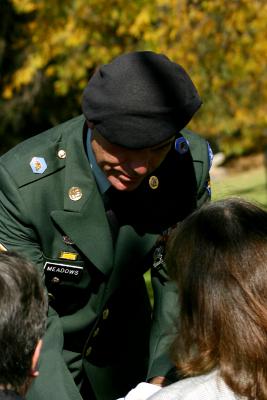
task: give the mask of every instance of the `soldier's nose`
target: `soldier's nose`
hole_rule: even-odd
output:
[[[131,170],[137,175],[141,175],[139,176],[145,175],[148,173],[149,169],[148,160],[142,160],[140,161],[135,161],[131,162],[129,166],[130,166]]]

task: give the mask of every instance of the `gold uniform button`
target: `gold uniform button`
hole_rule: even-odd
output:
[[[70,199],[74,201],[77,201],[81,199],[82,197],[82,190],[78,187],[71,187],[69,190],[68,194]]]
[[[106,320],[108,318],[109,314],[109,309],[105,309],[103,312],[102,318],[104,319],[102,320]]]
[[[86,357],[90,357],[88,356],[90,355],[92,351],[92,347],[91,346],[87,348],[89,349],[86,350]]]
[[[66,157],[66,151],[62,149],[60,149],[57,154],[58,156],[58,158],[63,159],[67,158]]]
[[[97,327],[93,333],[93,337],[96,337],[99,333],[100,329],[98,326],[98,329]]]

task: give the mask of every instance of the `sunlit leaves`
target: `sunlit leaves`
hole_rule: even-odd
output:
[[[233,153],[260,147],[263,138],[262,133],[266,129],[267,79],[267,2],[263,0],[131,0],[5,0],[12,4],[17,16],[16,23],[20,23],[27,35],[18,35],[12,43],[16,56],[15,68],[4,79],[2,86],[2,98],[11,101],[21,95],[21,102],[25,100],[24,90],[29,91],[36,87],[35,80],[42,75],[44,83],[49,81],[53,87],[50,97],[77,96],[77,111],[81,93],[94,69],[100,64],[109,62],[114,57],[124,52],[135,50],[152,50],[164,53],[173,60],[183,65],[190,74],[203,99],[203,106],[190,126],[206,136],[214,136],[222,149]],[[38,87],[43,91],[41,83]]]

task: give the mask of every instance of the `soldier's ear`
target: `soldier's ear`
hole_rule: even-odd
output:
[[[39,371],[37,370],[37,366],[40,355],[41,350],[42,346],[42,340],[40,339],[37,344],[32,358],[32,363],[30,372],[30,376],[34,378],[38,376],[39,375]]]

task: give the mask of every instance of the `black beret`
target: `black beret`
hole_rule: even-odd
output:
[[[101,66],[93,75],[83,93],[82,106],[83,112],[87,120],[93,122],[100,134],[110,142],[129,148],[135,149],[148,147],[156,145],[175,135],[184,128],[201,105],[201,100],[195,87],[185,70],[179,65],[169,60],[166,56],[148,51],[142,51],[122,55],[114,59],[111,63]]]

